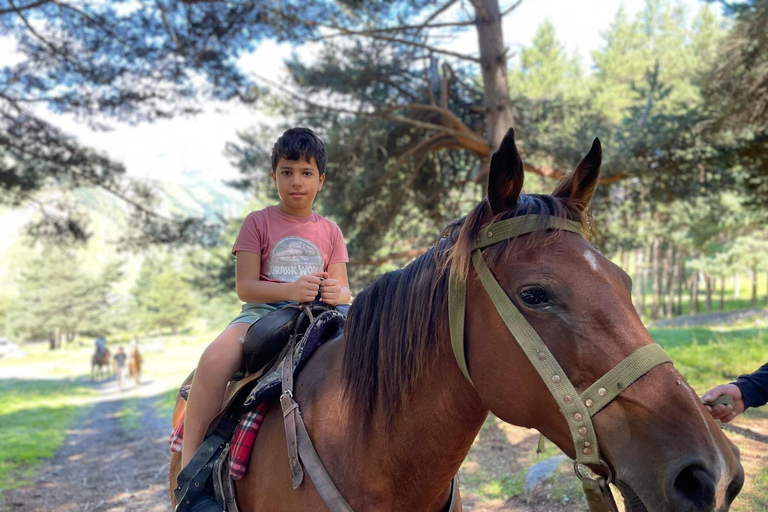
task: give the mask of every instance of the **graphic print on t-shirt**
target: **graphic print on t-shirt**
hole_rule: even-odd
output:
[[[323,262],[321,253],[318,247],[311,242],[300,237],[292,236],[278,241],[272,249],[267,266],[266,275],[273,280],[287,282],[295,282],[300,276],[323,271]]]

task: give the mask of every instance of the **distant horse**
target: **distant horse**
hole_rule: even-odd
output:
[[[143,360],[137,344],[132,344],[128,351],[128,368],[130,377],[134,384],[138,386],[140,383],[142,363]]]
[[[97,349],[91,357],[91,368],[92,366],[91,381],[94,382],[97,378],[102,379],[106,379],[110,373],[110,367],[111,355],[108,349],[104,348],[105,349]]]
[[[452,223],[434,247],[405,268],[382,275],[357,296],[349,312],[344,334],[320,347],[297,378],[293,395],[323,466],[352,511],[433,512],[447,510],[452,482],[490,411],[505,422],[538,430],[567,454],[597,473],[603,500],[606,481],[616,483],[630,512],[725,512],[742,487],[744,475],[737,452],[641,322],[631,302],[631,281],[628,275],[589,244],[580,232],[587,226],[589,205],[598,181],[602,153],[598,140],[576,169],[549,195],[522,195],[524,170],[510,130],[491,162],[487,197],[464,218]],[[283,512],[327,510],[311,478],[293,490],[282,410],[275,400],[261,425],[245,477],[236,483],[238,506],[243,512],[264,511]],[[180,454],[172,454],[170,479],[173,490],[180,464]],[[586,488],[594,483],[584,466],[577,466]],[[177,423],[186,404],[178,398],[173,423]],[[460,498],[450,511],[462,511]]]

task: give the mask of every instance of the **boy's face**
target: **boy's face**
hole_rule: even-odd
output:
[[[325,176],[320,174],[314,156],[308,161],[303,159],[297,160],[288,160],[280,157],[275,170],[271,174],[280,198],[280,210],[293,216],[307,216],[311,214],[313,202],[317,194],[322,188]]]

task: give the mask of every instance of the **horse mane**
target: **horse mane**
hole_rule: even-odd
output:
[[[581,208],[565,198],[533,194],[520,196],[515,209],[493,216],[487,199],[482,200],[466,217],[454,221],[447,226],[441,239],[425,253],[403,268],[380,275],[356,297],[349,311],[344,333],[345,349],[343,358],[342,379],[347,405],[354,421],[365,430],[369,427],[376,409],[387,419],[397,413],[429,369],[438,348],[438,342],[448,338],[448,280],[451,267],[456,264],[460,278],[467,278],[473,241],[480,229],[491,222],[528,214],[542,214],[542,228],[550,216],[578,221],[585,225],[584,213]],[[506,242],[484,249],[486,261],[492,265],[505,255]],[[559,236],[559,232],[553,232],[551,238]]]

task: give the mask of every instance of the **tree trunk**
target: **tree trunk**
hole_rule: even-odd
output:
[[[673,247],[671,243],[667,243],[667,246],[662,264],[663,264],[662,273],[663,279],[660,294],[660,301],[662,305],[662,313],[667,318],[671,318],[672,314],[673,300],[666,301],[669,295],[669,292],[672,288],[672,277],[674,265],[673,259],[674,253]]]
[[[725,275],[721,276],[720,298],[719,310],[722,311],[724,310],[724,306],[725,284]]]
[[[647,244],[644,250],[643,265],[641,276],[641,289],[640,287],[641,295],[641,315],[646,315],[646,310],[647,286],[648,282],[649,265],[651,254],[651,246]]]
[[[768,305],[768,273],[766,273],[766,297],[765,302],[766,300],[766,305]]]
[[[740,283],[739,282],[739,274],[735,272],[734,277],[734,299],[738,299],[740,295],[739,290]]]
[[[651,277],[652,281],[651,286],[651,318],[655,320],[661,317],[660,291],[661,287],[661,274],[660,253],[661,238],[657,236],[654,240],[652,246],[652,260]]]
[[[638,247],[635,251],[635,262],[633,286],[633,301],[638,315],[643,315],[642,304],[642,291],[643,274],[642,270],[643,266],[643,249]]]
[[[698,295],[699,269],[694,269],[691,276],[690,297],[690,302],[689,313],[694,314],[699,312]]]
[[[56,348],[56,335],[55,331],[51,331],[50,333],[49,331],[49,350],[55,350]]]
[[[753,265],[752,270],[751,268],[752,274],[752,291],[751,304],[753,308],[757,308],[757,292],[758,278],[757,267]]]
[[[683,288],[687,286],[687,278],[686,274],[684,258],[685,254],[683,250],[680,250],[678,256],[678,268],[679,266],[678,275],[677,302],[677,316],[682,315],[682,296]]]
[[[679,279],[679,266],[678,261],[680,257],[681,253],[680,249],[673,250],[670,243],[670,261],[669,263],[670,271],[667,290],[668,300],[668,306],[666,316],[666,318],[672,318],[675,313],[675,287]]]
[[[712,302],[713,280],[711,275],[705,272],[704,276],[706,289],[706,311],[712,311]]]
[[[472,0],[476,15],[475,22],[478,36],[480,59],[483,81],[484,99],[488,120],[488,137],[490,149],[489,155],[493,153],[499,146],[508,129],[513,127],[514,122],[508,82],[507,59],[498,0]],[[484,160],[480,173],[487,175],[490,163],[490,156]],[[488,178],[483,178],[484,183]]]

